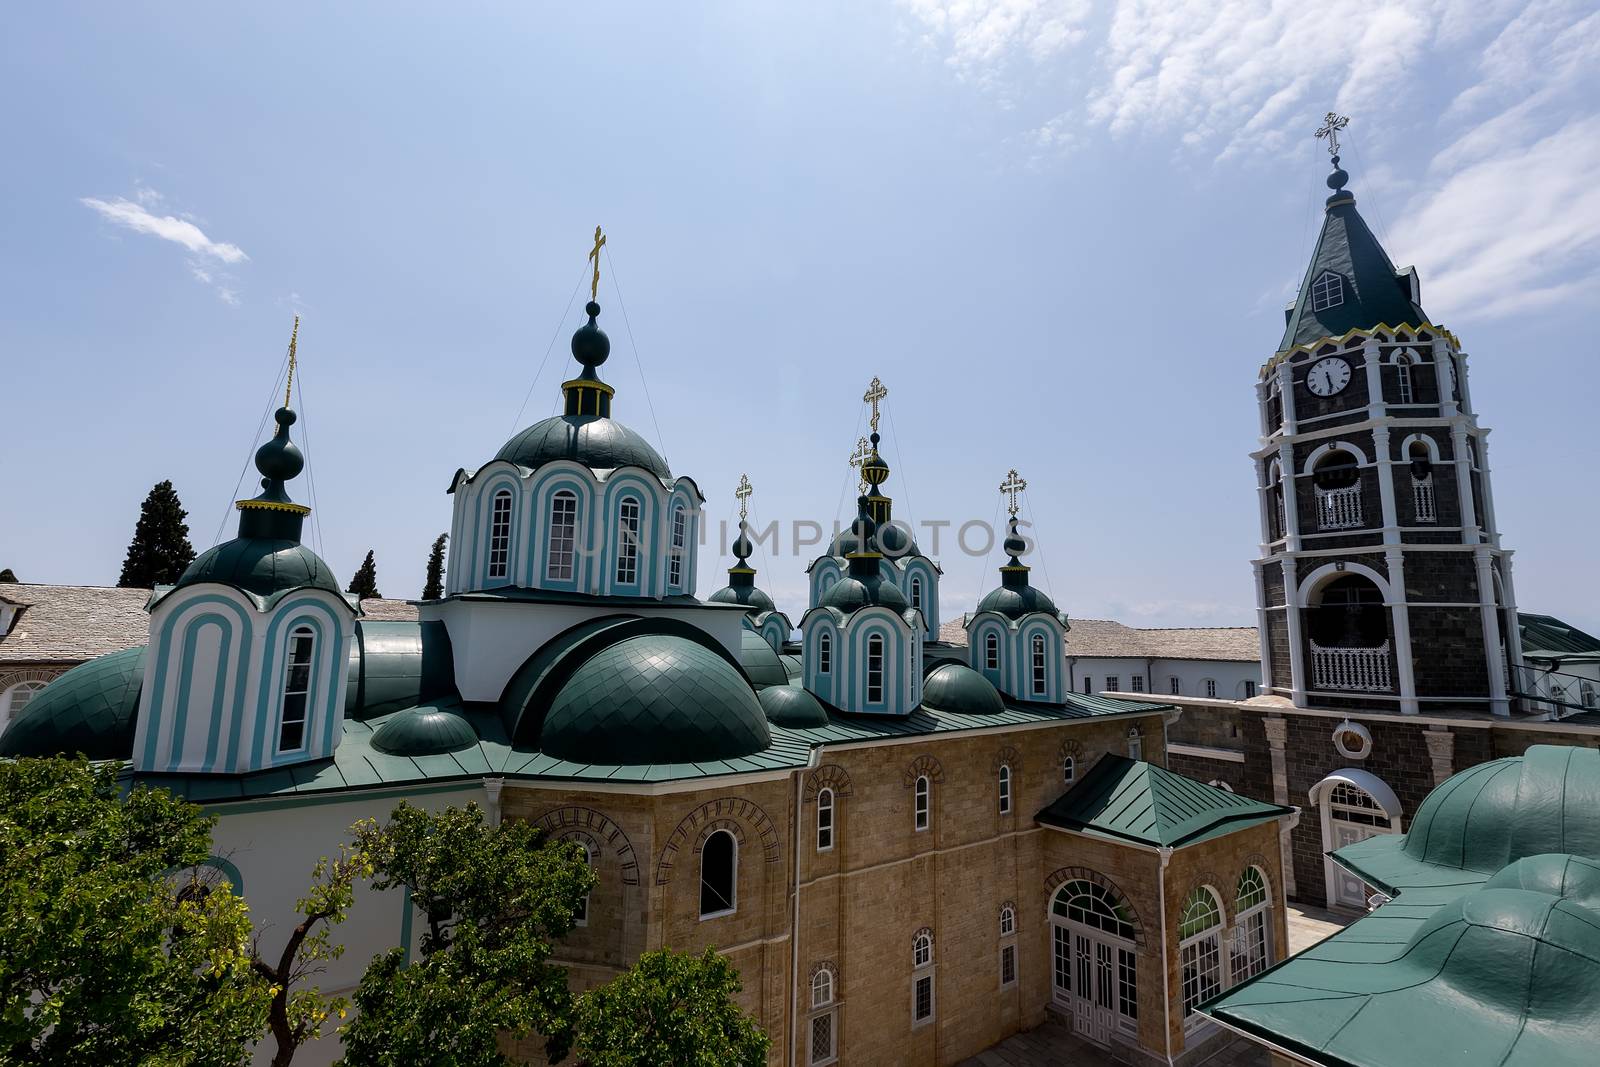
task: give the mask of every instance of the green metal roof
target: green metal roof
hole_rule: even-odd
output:
[[[1551,616],[1518,612],[1520,636],[1525,655],[1553,654],[1557,656],[1581,655],[1600,653],[1600,638],[1596,638]]]
[[[1471,767],[1444,782],[1423,801],[1407,835],[1381,835],[1337,851],[1333,859],[1394,897],[1391,901],[1332,937],[1205,1004],[1206,1013],[1319,1064],[1397,1067],[1443,1062],[1462,1067],[1506,1067],[1593,1064],[1600,1025],[1600,750],[1534,745],[1523,756]]]
[[[227,585],[260,598],[267,598],[299,588],[321,589],[342,597],[343,591],[326,563],[309,548],[297,540],[253,537],[240,537],[215,546],[200,554],[178,579],[173,589],[208,582]]]
[[[373,748],[391,755],[422,756],[459,751],[476,745],[478,738],[470,723],[459,713],[459,701],[407,708],[387,718],[371,738]]]
[[[1114,698],[1074,694],[1058,705],[1005,701],[1005,709],[994,713],[977,714],[942,711],[920,706],[906,716],[872,716],[850,715],[823,703],[829,715],[828,725],[802,729],[788,727],[774,728],[774,736],[787,735],[802,737],[815,744],[846,743],[898,737],[1086,719],[1111,716],[1155,713],[1168,710],[1170,705]]]
[[[789,677],[778,654],[761,634],[752,630],[744,629],[741,638],[740,663],[751,684],[759,688],[787,685]]]
[[[784,684],[767,687],[760,692],[759,701],[770,723],[789,727],[804,728],[826,726],[829,722],[827,713],[815,696],[801,686]]]
[[[347,686],[346,712],[364,718],[444,697],[455,697],[453,653],[448,631],[443,621],[357,621],[350,655],[351,669]]]
[[[528,588],[505,587],[496,589],[465,592],[449,595],[442,600],[564,604],[585,606],[610,605],[621,607],[693,607],[724,611],[748,611],[744,605],[704,602],[689,594],[676,594],[660,597],[605,595]]]
[[[1204,840],[1292,813],[1290,808],[1261,802],[1204,784],[1152,764],[1109,753],[1100,758],[1086,776],[1037,816],[1039,822],[1108,838],[1156,846],[1176,847]]]
[[[126,759],[132,751],[138,702],[148,648],[143,645],[99,657],[74,667],[54,680],[29,702],[15,722],[0,735],[0,757],[41,757],[82,754],[91,759]]]
[[[610,418],[593,416],[563,415],[543,420],[519,432],[501,448],[494,458],[534,469],[554,460],[571,460],[594,470],[607,470],[630,466],[643,468],[664,482],[670,482],[672,477],[666,460],[636,432]]]
[[[991,714],[1005,711],[1005,704],[999,692],[982,674],[963,664],[952,662],[946,662],[933,667],[926,675],[923,688],[923,705],[937,710],[975,714]]]

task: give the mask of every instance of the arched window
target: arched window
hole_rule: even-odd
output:
[[[1032,672],[1032,692],[1034,696],[1042,698],[1047,695],[1047,666],[1046,641],[1043,634],[1035,633],[1032,638],[1031,644]]]
[[[571,840],[582,848],[584,861],[586,865],[593,869],[596,863],[596,850],[592,843],[581,838],[572,838]],[[586,893],[579,903],[574,912],[575,925],[582,927],[587,925],[588,911],[591,894]]]
[[[0,731],[4,730],[9,724],[17,719],[36,693],[45,688],[46,682],[34,680],[16,683],[0,694]]]
[[[1401,405],[1408,405],[1414,403],[1414,395],[1412,369],[1414,361],[1412,356],[1407,353],[1398,356],[1395,360],[1397,372],[1397,403]]]
[[[818,663],[818,671],[822,674],[828,674],[831,670],[831,633],[825,630],[819,634],[817,643]]]
[[[1013,985],[1017,979],[1017,947],[1014,940],[1016,932],[1015,911],[1009,904],[1002,907],[1000,913],[1000,936],[1002,940],[1000,949],[999,970],[999,981],[1002,988]]]
[[[618,547],[616,565],[616,583],[622,585],[631,585],[637,583],[640,540],[640,519],[641,507],[637,498],[627,497],[620,502],[618,520]]]
[[[1223,989],[1223,971],[1221,949],[1222,912],[1217,895],[1208,886],[1198,886],[1184,902],[1179,931],[1183,1015],[1186,1021],[1194,1018],[1198,1005],[1217,995]]]
[[[1230,944],[1230,982],[1235,983],[1254,976],[1267,968],[1270,962],[1270,895],[1267,880],[1259,868],[1250,865],[1241,873],[1236,890],[1236,910],[1235,933]]]
[[[834,999],[832,972],[823,967],[814,975],[812,981],[812,1005],[813,1009],[821,1008],[831,1004]]]
[[[1063,756],[1063,779],[1065,784],[1071,784],[1075,779],[1075,761],[1074,757],[1070,755]]]
[[[726,830],[716,830],[708,836],[701,850],[701,874],[700,917],[704,919],[733,913],[736,908],[737,843],[732,833]]]
[[[885,664],[884,653],[884,637],[879,634],[871,634],[867,640],[866,702],[870,704],[882,703],[884,699]]]
[[[547,567],[546,574],[549,580],[570,581],[574,578],[578,519],[578,499],[575,493],[568,490],[561,490],[552,496],[550,508]]]
[[[916,780],[914,790],[914,827],[916,831],[924,831],[928,829],[930,821],[930,783],[927,776],[919,776]]]
[[[308,626],[299,626],[292,631],[287,646],[278,743],[278,752],[292,752],[304,747],[315,637],[313,631]]]
[[[1207,678],[1202,680],[1205,696],[1209,698],[1215,698],[1217,695],[1217,684],[1215,679],[1211,678]]]
[[[999,670],[999,642],[998,635],[991,629],[984,637],[984,667],[989,670]]]
[[[1015,909],[1008,905],[1002,907],[1000,913],[1000,934],[1002,938],[1014,935],[1016,931],[1015,920]]]
[[[492,505],[488,560],[488,579],[505,579],[508,574],[508,569],[512,507],[512,493],[506,489],[501,489],[494,494]]]
[[[934,1013],[933,945],[931,932],[919,931],[914,938],[913,949],[913,1025],[917,1026],[932,1020]]]
[[[1138,727],[1134,726],[1129,729],[1127,736],[1127,749],[1129,758],[1135,760],[1141,760],[1143,755],[1142,748],[1142,734]]]
[[[817,798],[817,851],[828,851],[833,847],[834,827],[834,791],[830,788],[824,788],[819,791]]]
[[[836,1040],[835,977],[830,966],[824,965],[813,975],[811,985],[812,1010],[815,1014],[811,1018],[809,1063],[814,1067],[835,1062],[837,1057]]]
[[[1313,472],[1313,480],[1319,529],[1325,531],[1360,528],[1364,522],[1361,491],[1361,472],[1357,456],[1341,448],[1335,448],[1326,453],[1318,460]]]
[[[922,579],[918,576],[913,576],[910,582],[910,601],[911,607],[920,610],[922,607]]]
[[[674,506],[671,533],[671,553],[669,561],[669,584],[675,588],[683,586],[684,568],[684,561],[687,545],[687,517],[686,508],[681,504]]]
[[[1012,777],[1011,770],[1008,765],[1002,764],[999,769],[998,776],[998,801],[1000,814],[1008,814],[1011,810],[1011,793]]]
[[[1138,999],[1136,931],[1132,910],[1112,890],[1086,879],[1075,879],[1062,885],[1051,902],[1052,980],[1054,1000],[1077,1014],[1080,1010],[1113,1009],[1117,1029],[1130,1034],[1137,1031]]]
[[[1307,629],[1313,645],[1328,649],[1374,649],[1388,642],[1389,610],[1385,607],[1383,592],[1369,579],[1362,574],[1347,573],[1330,580],[1314,594],[1307,616]],[[1361,678],[1346,677],[1332,666],[1324,673],[1322,659],[1314,652],[1312,663],[1315,688],[1365,688]],[[1387,657],[1382,660],[1383,688],[1387,689]]]
[[[1431,458],[1427,445],[1421,441],[1414,441],[1409,448],[1411,482],[1413,490],[1413,518],[1419,524],[1432,524],[1437,522],[1437,504]]]

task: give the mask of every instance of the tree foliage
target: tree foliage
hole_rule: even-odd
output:
[[[374,552],[369,550],[364,560],[355,573],[346,591],[362,599],[382,597],[377,587]]]
[[[0,583],[18,583],[19,581],[14,572],[11,568],[0,569]]]
[[[576,1007],[576,1050],[580,1062],[591,1067],[643,1067],[650,1064],[680,1067],[764,1066],[770,1041],[753,1019],[739,1009],[733,998],[743,988],[736,971],[727,959],[709,948],[700,956],[664,950],[644,953],[633,967],[608,983],[579,996]]]
[[[372,860],[375,889],[403,886],[426,921],[417,961],[407,962],[403,948],[375,957],[354,996],[358,1015],[341,1030],[348,1067],[409,1064],[460,1067],[498,1067],[509,1062],[498,1045],[502,1033],[518,1038],[536,1032],[545,1036],[552,1063],[565,1055],[570,1045],[571,1003],[564,969],[548,962],[553,942],[573,929],[575,908],[593,886],[595,878],[577,844],[545,841],[539,829],[521,821],[488,826],[476,805],[430,813],[401,802],[383,827],[370,820],[356,825],[357,846]]]
[[[170,480],[164,480],[153,487],[143,502],[139,519],[117,584],[121,587],[148,588],[158,584],[173,584],[196,557],[188,536],[187,513],[183,508]]]
[[[443,581],[445,558],[445,547],[448,535],[443,533],[433,542],[427,563],[425,585],[421,598],[425,600],[436,600],[443,596]]]
[[[250,972],[250,921],[243,901],[196,866],[209,855],[213,819],[164,790],[139,787],[122,796],[116,765],[91,766],[86,760],[27,759],[0,763],[0,1064],[143,1064],[228,1065],[244,1063],[248,1043],[261,1033],[267,1008],[267,988]]]

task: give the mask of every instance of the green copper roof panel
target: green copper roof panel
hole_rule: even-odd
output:
[[[1573,654],[1600,653],[1600,640],[1553,617],[1519,612],[1518,616],[1520,636],[1524,649],[1566,655]]]
[[[81,663],[54,680],[28,704],[14,723],[0,735],[0,757],[73,755],[80,753],[92,759],[126,759],[132,749],[138,703],[148,648],[142,645]]]
[[[1289,814],[1293,809],[1261,802],[1204,784],[1151,764],[1108,753],[1100,758],[1086,776],[1037,816],[1041,823],[1156,846],[1180,846]]]

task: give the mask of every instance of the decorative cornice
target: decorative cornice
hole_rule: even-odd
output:
[[[295,503],[284,503],[254,499],[236,500],[236,509],[241,510],[260,510],[285,512],[302,516],[309,515],[312,509],[308,506]]]
[[[1355,328],[1340,336],[1328,336],[1278,352],[1261,367],[1260,374],[1263,379],[1274,368],[1297,355],[1310,353],[1327,344],[1345,345],[1353,338],[1371,339],[1380,332],[1390,335],[1391,340],[1384,343],[1415,343],[1415,337],[1407,342],[1394,341],[1394,335],[1403,330],[1413,333],[1428,331],[1449,341],[1453,347],[1460,349],[1459,339],[1448,329],[1424,321],[1420,325],[1404,324],[1393,326],[1383,323],[1370,328]]]

